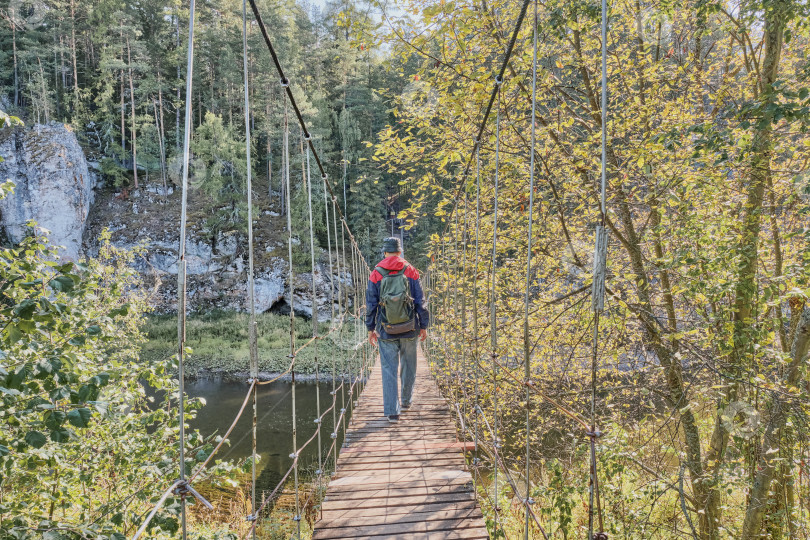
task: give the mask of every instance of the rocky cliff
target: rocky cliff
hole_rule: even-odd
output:
[[[62,256],[75,261],[80,257],[82,239],[88,214],[94,200],[95,176],[90,173],[82,150],[74,134],[68,127],[61,124],[35,125],[30,128],[9,128],[0,130],[0,155],[4,160],[0,165],[0,179],[14,181],[15,193],[0,201],[0,227],[8,240],[14,243],[19,242],[27,233],[27,221],[36,221],[39,226],[50,231],[50,243],[63,247]]]
[[[62,256],[72,259],[98,255],[98,239],[103,229],[109,230],[114,246],[140,250],[135,265],[148,286],[154,287],[153,305],[158,312],[169,312],[176,309],[176,285],[178,265],[180,193],[146,186],[136,191],[117,190],[96,184],[76,137],[66,125],[51,125],[0,131],[0,154],[6,161],[0,164],[0,179],[10,179],[16,183],[15,194],[0,202],[0,226],[10,242],[18,242],[26,232],[25,223],[31,219],[50,231],[51,243],[63,246]],[[189,197],[189,221],[186,254],[188,278],[188,306],[191,311],[218,309],[244,311],[248,308],[246,234],[241,231],[209,233],[204,230],[203,195],[193,190]],[[291,304],[299,315],[310,317],[313,313],[311,287],[313,276],[308,264],[296,272],[291,300],[287,279],[286,219],[273,210],[273,202],[259,197],[255,203],[257,218],[254,222],[256,308],[258,312],[273,311],[288,312]],[[318,249],[318,262],[314,277],[316,289],[316,310],[320,320],[328,319],[332,312],[331,300],[337,298],[339,284],[352,295],[350,274],[330,275],[327,253]]]

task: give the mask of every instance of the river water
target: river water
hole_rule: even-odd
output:
[[[293,460],[288,456],[293,452],[292,437],[292,383],[288,381],[277,381],[270,384],[258,386],[257,395],[258,422],[257,433],[257,453],[261,456],[257,485],[261,487],[274,486],[291,465]],[[248,387],[247,383],[229,381],[216,378],[206,378],[186,381],[186,391],[189,396],[205,398],[206,406],[197,412],[197,418],[191,422],[191,428],[199,430],[202,435],[224,434],[232,422],[244,400]],[[295,384],[296,400],[297,440],[299,448],[315,433],[317,425],[314,421],[317,417],[316,397],[319,392],[322,412],[332,404],[331,385],[329,380],[317,386],[310,382],[300,382]],[[229,437],[230,447],[226,444],[218,453],[217,459],[241,460],[251,455],[252,439],[252,400],[250,400],[243,415]],[[317,470],[317,439],[300,454],[299,464],[301,472]],[[323,456],[327,453],[332,443],[333,420],[331,410],[324,418],[321,433]],[[338,390],[336,410],[338,417],[341,407],[341,394]],[[336,443],[341,444],[342,436]]]

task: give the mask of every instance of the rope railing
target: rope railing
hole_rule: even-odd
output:
[[[443,266],[436,267],[435,261],[428,272],[430,295],[439,312],[434,320],[446,322],[438,325],[447,335],[431,339],[431,359],[434,365],[440,356],[443,362],[441,371],[449,398],[458,403],[457,393],[463,401],[457,408],[462,436],[474,439],[476,451],[471,464],[478,484],[479,449],[484,450],[488,445],[480,432],[481,424],[492,442],[489,450],[493,463],[490,479],[494,489],[494,501],[489,501],[493,514],[494,534],[503,535],[499,498],[500,488],[499,481],[503,476],[525,509],[522,537],[528,540],[530,527],[533,521],[545,538],[545,532],[531,506],[531,395],[537,396],[580,427],[589,441],[589,460],[588,540],[605,540],[597,467],[597,439],[602,435],[597,426],[597,402],[600,316],[604,308],[606,245],[606,140],[607,86],[606,58],[607,0],[602,0],[601,181],[599,214],[600,222],[595,229],[593,282],[543,305],[566,304],[590,288],[593,319],[590,353],[590,419],[568,407],[542,390],[532,379],[532,360],[536,346],[530,331],[531,302],[533,278],[533,233],[537,127],[538,7],[536,0],[533,13],[531,89],[531,138],[528,161],[528,202],[525,274],[521,314],[510,320],[500,320],[498,281],[500,274],[499,243],[499,204],[501,181],[501,114],[506,70],[528,8],[528,0],[522,5],[479,126],[470,157],[460,175],[451,207],[444,217],[445,227],[434,247],[434,253]],[[525,403],[525,437],[524,444],[525,497],[519,497],[519,489],[500,452],[500,390],[504,382],[514,385],[513,390],[524,395]],[[491,260],[481,277],[480,245],[483,216],[481,210],[481,139],[489,124],[491,113],[494,117],[493,180],[491,210],[487,216],[487,226],[491,227]],[[522,376],[499,360],[503,352],[498,334],[518,323],[521,330],[510,334],[522,334]],[[468,210],[470,186],[466,179],[475,162],[474,246],[469,246]],[[485,294],[489,315],[488,348],[479,328],[479,295]],[[472,339],[468,339],[466,316],[468,295],[472,296]],[[472,276],[468,278],[467,253],[470,249],[474,251]],[[481,384],[488,386],[486,401],[482,396]],[[486,290],[480,290],[480,281],[487,281]],[[462,223],[459,214],[463,203],[464,209]],[[462,260],[461,271],[456,263]],[[471,383],[473,396],[468,392]]]
[[[259,516],[266,506],[272,500],[289,477],[297,467],[299,458],[302,451],[308,447],[320,434],[323,418],[331,411],[336,410],[337,400],[337,394],[334,392],[332,405],[321,414],[317,419],[317,427],[315,432],[297,451],[290,455],[293,461],[282,479],[270,495],[264,498],[257,511],[251,516],[253,524],[248,532],[249,535],[253,532],[257,524]],[[336,446],[336,442],[338,438],[338,427],[341,424],[336,424],[335,430],[329,435],[333,440],[332,447]],[[343,419],[347,412],[345,408],[341,408],[338,420]],[[349,387],[352,388],[358,383],[359,378],[355,378]],[[300,524],[300,515],[296,514],[295,518]],[[322,477],[323,471],[317,475]],[[346,383],[341,383],[342,386]],[[331,448],[329,453],[331,455]]]
[[[255,536],[261,513],[292,475],[294,481],[296,536],[301,537],[299,465],[301,453],[317,440],[318,448],[318,468],[315,473],[319,487],[324,474],[326,461],[334,454],[333,467],[337,468],[337,440],[346,430],[346,418],[352,411],[355,395],[359,392],[374,356],[368,351],[368,339],[361,339],[360,322],[365,306],[361,274],[369,271],[369,267],[341,209],[316,148],[280,63],[254,0],[243,0],[243,68],[246,156],[246,181],[248,220],[248,267],[247,278],[249,319],[250,371],[249,385],[241,407],[224,435],[190,477],[186,479],[184,362],[186,317],[186,274],[185,255],[190,145],[194,42],[195,1],[191,0],[189,14],[189,35],[186,80],[186,102],[178,283],[178,352],[179,460],[180,478],[167,489],[140,525],[133,540],[140,538],[171,495],[179,496],[181,504],[181,533],[184,540],[187,535],[186,497],[189,493],[208,507],[213,507],[190,485],[201,478],[242,417],[249,401],[253,399],[251,470],[251,526],[246,536]],[[288,263],[287,279],[290,303],[289,366],[266,382],[258,379],[258,354],[254,283],[252,175],[247,33],[247,5],[248,1],[280,77],[280,83],[286,94],[285,99],[283,156],[284,170],[283,187],[286,192]],[[292,423],[292,464],[270,494],[257,505],[256,485],[257,455],[257,393],[259,387],[277,381],[286,376],[291,376]],[[293,259],[293,230],[291,216],[291,198],[288,105],[291,105],[302,132],[302,185],[306,186],[309,227],[312,315],[312,337],[297,347],[295,343],[295,321]],[[349,355],[332,354],[332,405],[321,411],[320,393],[316,391],[316,430],[302,446],[297,446],[296,383],[296,357],[311,346],[314,352],[316,388],[321,384],[318,345],[327,338]],[[310,155],[314,158],[323,183],[329,278],[331,322],[329,331],[319,335],[315,277],[317,272],[312,206],[312,184],[310,172]],[[333,419],[332,443],[324,459],[321,432],[324,418],[330,413]],[[353,347],[344,348],[346,323],[354,320]],[[343,279],[348,274],[354,289],[352,299]],[[343,363],[338,374],[339,356],[343,356]],[[309,503],[316,490],[312,491],[304,504]],[[337,415],[339,392],[341,411]],[[347,239],[350,253],[347,261]],[[341,232],[338,240],[338,219]],[[346,376],[350,382],[347,389]]]
[[[291,478],[295,492],[295,537],[301,538],[301,509],[307,507],[320,489],[329,459],[337,471],[338,438],[347,431],[347,419],[352,412],[373,358],[360,321],[364,309],[362,276],[371,270],[347,221],[347,206],[341,209],[336,194],[266,28],[255,0],[243,0],[243,57],[248,216],[248,284],[250,364],[249,386],[243,404],[223,437],[190,477],[186,478],[184,367],[186,311],[186,264],[185,257],[194,48],[193,41],[195,2],[190,3],[178,282],[178,336],[179,476],[145,518],[134,538],[138,539],[172,494],[181,498],[181,527],[183,540],[187,533],[187,494],[210,506],[190,485],[202,476],[237,425],[252,397],[253,407],[251,469],[251,526],[243,538],[254,536],[264,510]],[[602,0],[602,143],[601,222],[596,231],[592,304],[594,318],[591,363],[591,421],[544,393],[531,379],[531,351],[529,326],[535,169],[538,17],[536,0],[534,9],[530,173],[529,184],[528,241],[523,312],[523,380],[499,360],[501,349],[498,337],[498,236],[502,102],[506,72],[531,0],[524,0],[481,120],[469,159],[462,173],[439,248],[443,261],[452,255],[457,262],[455,270],[447,268],[445,279],[431,268],[426,273],[429,310],[435,315],[434,297],[442,315],[462,319],[462,328],[466,329],[468,282],[466,263],[468,247],[468,175],[475,162],[475,213],[474,272],[472,279],[473,340],[466,340],[464,331],[454,334],[451,341],[431,338],[425,346],[432,360],[439,345],[444,346],[450,392],[456,406],[463,436],[471,435],[477,451],[471,465],[480,482],[478,448],[485,450],[493,464],[494,501],[490,500],[496,533],[502,526],[499,502],[499,471],[516,495],[520,487],[501,456],[499,433],[499,384],[509,379],[526,391],[525,487],[523,537],[527,540],[532,522],[546,538],[546,533],[532,507],[530,471],[530,395],[536,394],[583,428],[590,440],[589,540],[604,538],[603,522],[596,465],[597,418],[596,413],[599,322],[604,303],[606,153],[606,0]],[[247,37],[247,7],[248,2],[277,72],[284,92],[283,165],[282,191],[286,192],[287,270],[290,308],[288,369],[267,381],[258,381],[259,356],[255,308],[250,103]],[[270,494],[257,501],[256,486],[257,454],[257,391],[261,387],[289,375],[291,379],[292,425],[292,463]],[[302,186],[306,188],[309,229],[311,284],[312,336],[296,347],[294,292],[293,238],[289,106],[301,129]],[[481,141],[495,109],[494,182],[492,222],[492,258],[487,287],[489,320],[489,365],[482,364],[485,348],[479,336],[478,306],[481,227]],[[316,391],[316,431],[299,447],[297,438],[296,389],[296,357],[311,347],[314,353],[315,385],[321,385],[319,342],[330,339],[348,354],[331,354],[331,406],[321,411],[320,393]],[[310,157],[314,160],[322,179],[327,240],[331,320],[329,332],[319,334],[315,277],[318,269],[315,253]],[[302,502],[299,464],[301,453],[317,443],[316,485]],[[491,422],[482,408],[481,373],[491,373]],[[332,414],[331,443],[324,456],[322,438],[323,419]],[[354,325],[353,347],[343,348],[347,322]],[[464,203],[463,233],[459,242],[459,204]],[[453,224],[452,247],[446,233]],[[469,379],[473,378],[473,396],[468,393]]]

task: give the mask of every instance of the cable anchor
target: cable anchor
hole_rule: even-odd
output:
[[[185,480],[181,480],[172,491],[172,493],[183,498],[190,494],[208,509],[212,511],[214,507]]]

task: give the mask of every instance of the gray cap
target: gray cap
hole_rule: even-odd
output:
[[[386,253],[402,253],[402,247],[400,238],[396,237],[388,237],[383,240],[383,251]]]

